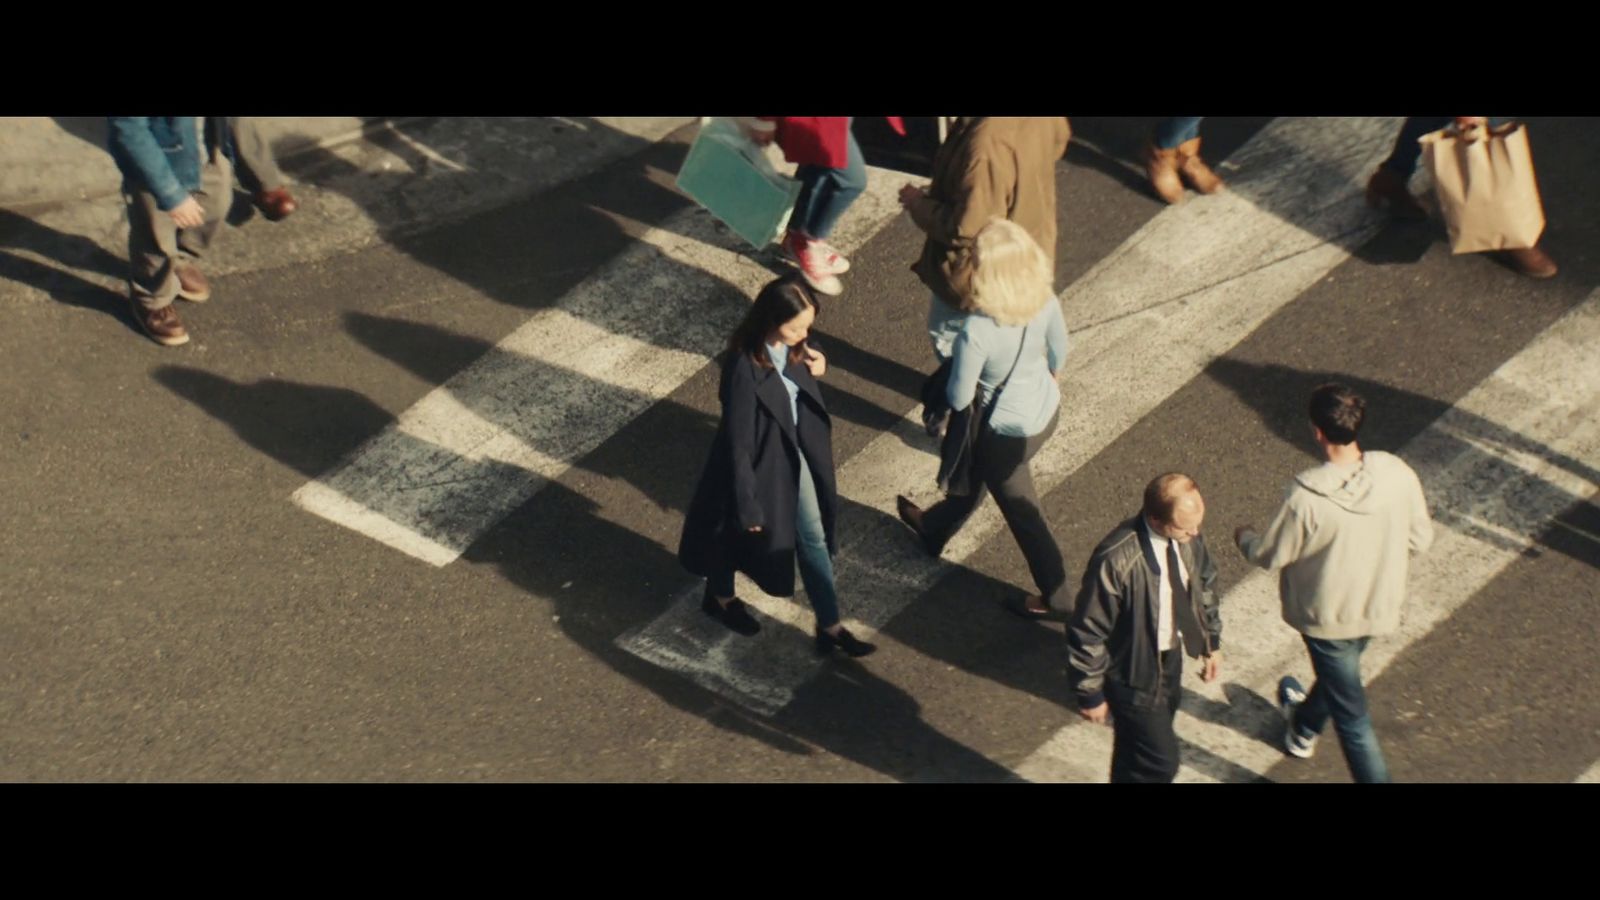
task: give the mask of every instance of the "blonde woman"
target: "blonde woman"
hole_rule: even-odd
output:
[[[976,401],[985,418],[976,441],[967,491],[952,490],[949,496],[924,511],[903,496],[897,498],[899,516],[918,535],[929,554],[935,557],[982,500],[985,486],[994,497],[1024,555],[1039,593],[1007,605],[1024,616],[1038,618],[1067,608],[1066,573],[1058,545],[1042,513],[1028,463],[1056,428],[1061,397],[1056,377],[1067,355],[1068,335],[1052,285],[1050,260],[1025,228],[1012,221],[995,218],[977,233],[973,246],[971,292],[974,311],[964,322],[953,346],[953,366],[945,398],[958,413]]]

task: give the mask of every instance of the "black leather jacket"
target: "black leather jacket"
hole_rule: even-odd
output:
[[[1083,578],[1067,637],[1069,648],[1069,678],[1081,708],[1092,709],[1104,701],[1108,673],[1115,689],[1139,706],[1153,703],[1163,676],[1157,633],[1160,574],[1145,518],[1141,513],[1119,525],[1094,551]],[[1220,648],[1221,616],[1215,591],[1216,567],[1201,535],[1179,546],[1179,555],[1190,577],[1190,598],[1207,647],[1184,646],[1190,657],[1200,657]]]

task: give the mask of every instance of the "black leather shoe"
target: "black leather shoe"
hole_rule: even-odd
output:
[[[938,558],[942,551],[943,543],[932,538],[923,528],[923,511],[914,503],[903,495],[898,495],[896,499],[898,516],[917,536],[925,550],[932,557]]]
[[[829,655],[836,648],[853,658],[865,657],[876,651],[876,645],[856,639],[847,629],[841,627],[837,635],[831,635],[826,631],[818,629],[815,634],[816,648],[819,655]]]
[[[732,631],[747,636],[756,635],[760,630],[760,624],[748,611],[745,604],[736,597],[724,607],[708,588],[703,597],[702,609],[706,614],[719,621]]]

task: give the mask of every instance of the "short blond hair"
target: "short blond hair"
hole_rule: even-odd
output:
[[[1053,275],[1049,258],[1025,228],[1007,219],[993,218],[975,235],[972,253],[971,297],[974,308],[992,318],[1000,325],[1025,325],[1053,298]]]

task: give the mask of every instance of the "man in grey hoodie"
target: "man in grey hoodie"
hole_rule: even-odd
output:
[[[1309,693],[1290,675],[1281,680],[1277,697],[1287,719],[1285,750],[1297,758],[1308,758],[1331,716],[1354,780],[1359,783],[1388,783],[1390,775],[1371,723],[1360,672],[1360,657],[1371,637],[1396,631],[1405,594],[1410,554],[1426,551],[1434,534],[1419,478],[1405,462],[1390,453],[1361,450],[1356,440],[1364,418],[1365,400],[1343,384],[1326,384],[1313,391],[1309,407],[1314,436],[1328,462],[1296,476],[1278,513],[1262,535],[1245,525],[1235,530],[1235,540],[1248,562],[1265,569],[1278,569],[1283,620],[1302,634],[1317,679]]]

